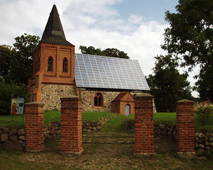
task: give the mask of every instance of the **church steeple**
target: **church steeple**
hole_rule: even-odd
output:
[[[57,10],[56,5],[53,5],[52,11],[51,12],[47,23],[41,40],[41,43],[46,43],[55,44],[64,45],[75,46],[66,40],[62,25],[60,20],[59,15]]]

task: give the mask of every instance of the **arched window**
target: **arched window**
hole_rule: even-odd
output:
[[[94,106],[99,107],[103,107],[103,97],[101,93],[96,93],[95,97],[94,98]]]
[[[48,59],[48,71],[53,71],[53,58],[50,56]]]
[[[67,58],[64,58],[63,61],[63,72],[67,72],[68,70],[68,62]]]

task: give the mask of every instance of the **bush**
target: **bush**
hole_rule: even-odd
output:
[[[213,119],[213,107],[210,103],[206,104],[203,103],[202,105],[202,103],[198,106],[197,107],[195,112],[197,116],[197,120],[200,125],[203,126],[210,125],[212,123]]]
[[[5,83],[4,79],[1,83],[0,81],[0,115],[10,115],[11,99],[12,98],[24,97],[25,104],[27,102],[29,102],[27,92],[27,86],[24,84],[18,84],[13,81],[10,82],[12,83]]]

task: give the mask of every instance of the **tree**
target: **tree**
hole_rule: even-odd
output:
[[[196,85],[201,98],[210,97],[213,101],[213,85],[212,87],[213,81],[212,71],[208,71],[213,68],[213,0],[179,0],[179,3],[176,7],[177,13],[171,13],[167,10],[165,19],[170,23],[170,27],[165,30],[165,42],[162,48],[166,50],[171,54],[180,56],[183,59],[182,66],[189,66],[189,71],[191,71],[194,66],[198,64],[200,65],[200,74],[196,76],[198,79]]]
[[[13,60],[15,55],[16,55],[16,50],[14,49],[10,46],[6,45],[0,45],[0,62],[1,60],[0,65],[0,81],[3,81],[3,79],[6,79],[10,73],[11,68],[11,64]]]
[[[32,76],[33,70],[33,53],[40,41],[40,37],[38,36],[30,35],[25,33],[19,37],[19,36],[15,38],[15,41],[17,41],[13,44],[17,52],[11,64],[10,75],[8,81],[6,80],[6,82],[9,82],[10,80],[14,80],[17,83],[24,83],[26,86],[28,83],[28,79]]]
[[[188,75],[187,73],[181,74],[178,72],[177,67],[179,66],[178,61],[178,59],[173,59],[171,55],[167,55],[165,56],[161,55],[156,57],[155,56],[156,61],[155,63],[155,67],[153,68],[154,74],[155,75],[149,75],[147,79],[147,81],[150,87],[150,92],[154,97],[157,110],[161,112],[168,111],[175,111],[175,107],[176,101],[177,101],[184,98],[191,99],[192,99],[191,93],[191,89],[187,80]]]
[[[125,53],[124,52],[114,48],[108,48],[102,51],[100,48],[95,49],[95,47],[91,46],[88,47],[84,46],[80,46],[79,49],[81,50],[82,54],[89,54],[98,55],[107,56],[120,58],[124,58],[129,59],[129,56]]]
[[[91,46],[88,47],[84,46],[80,46],[79,49],[81,50],[82,54],[86,54],[99,55],[104,55],[104,54],[100,48],[95,49],[95,47]]]
[[[213,67],[206,67],[202,69],[201,70],[198,77],[198,81],[196,82],[196,86],[198,87],[194,88],[194,89],[198,91],[200,95],[200,97],[203,101],[204,100],[208,97],[212,97],[213,95],[213,80],[212,82],[213,74]],[[212,98],[210,98],[212,102],[213,102]]]
[[[104,50],[104,51],[105,56],[108,56],[120,58],[124,58],[129,59],[129,55],[128,57],[127,54],[122,51],[117,50],[119,49],[112,48],[108,48]]]
[[[4,79],[1,83],[0,81],[0,115],[10,115],[11,99],[12,98],[24,97],[24,99],[25,103],[29,102],[28,97],[29,95],[27,93],[27,86],[24,84],[18,84],[13,81],[9,82],[10,83],[5,83]]]

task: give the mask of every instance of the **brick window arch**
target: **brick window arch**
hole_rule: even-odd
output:
[[[96,93],[95,97],[94,98],[94,107],[103,107],[103,95],[100,93]]]
[[[63,72],[68,72],[68,61],[66,57],[63,59]]]
[[[51,55],[48,59],[48,71],[53,71],[53,59]]]

